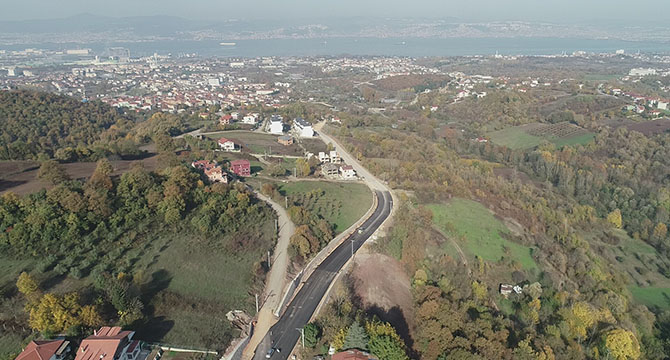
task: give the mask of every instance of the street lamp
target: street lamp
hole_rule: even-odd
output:
[[[301,340],[302,346],[304,349],[305,345],[304,332],[304,328],[297,328],[295,329],[301,333]]]

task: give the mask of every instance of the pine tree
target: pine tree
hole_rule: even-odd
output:
[[[343,349],[351,349],[368,350],[368,342],[369,340],[366,332],[362,326],[361,326],[355,321],[350,327],[345,338]]]

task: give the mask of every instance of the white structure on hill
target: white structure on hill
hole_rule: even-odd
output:
[[[314,131],[311,124],[305,120],[301,118],[296,118],[293,122],[293,129],[296,133],[297,136],[302,137],[313,137],[314,135]]]

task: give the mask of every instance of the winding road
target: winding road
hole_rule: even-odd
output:
[[[279,349],[272,354],[272,359],[287,359],[300,336],[299,330],[305,326],[313,315],[337,275],[350,259],[390,216],[393,208],[393,199],[388,187],[369,172],[334,139],[322,132],[323,122],[314,127],[324,142],[333,144],[345,163],[352,165],[357,173],[374,192],[377,199],[377,207],[367,220],[354,232],[342,241],[316,268],[311,274],[288,305],[276,324],[269,331],[255,350],[254,359],[263,359],[271,348]]]
[[[272,359],[287,359],[300,336],[299,330],[307,324],[337,274],[352,256],[383,223],[389,217],[393,204],[391,193],[377,190],[375,192],[378,199],[378,205],[370,218],[361,225],[359,232],[355,232],[341,243],[314,271],[290,303],[279,320],[271,329],[256,349],[254,359],[264,359],[266,354],[271,347],[281,350],[273,354]]]

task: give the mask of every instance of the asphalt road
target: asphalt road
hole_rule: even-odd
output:
[[[315,270],[288,306],[279,320],[271,329],[256,349],[254,359],[264,359],[266,354],[271,347],[281,350],[275,351],[271,358],[276,360],[288,358],[292,349],[300,337],[299,329],[304,327],[311,317],[337,273],[347,262],[352,256],[352,239],[354,254],[365,242],[382,224],[390,214],[392,207],[392,198],[390,192],[375,191],[378,199],[378,205],[369,219],[362,224],[360,228],[361,232],[356,232],[342,242]]]

